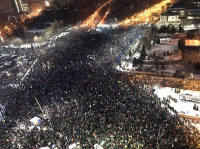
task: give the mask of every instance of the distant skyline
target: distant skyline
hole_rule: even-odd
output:
[[[0,0],[0,5],[11,5],[11,1],[9,0]],[[46,0],[26,0],[28,3],[33,2],[42,2]]]

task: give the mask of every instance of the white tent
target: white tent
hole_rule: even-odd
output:
[[[76,147],[76,144],[74,143],[70,145],[69,144],[69,149],[72,149]]]
[[[94,149],[103,149],[103,147],[97,144],[95,144],[94,147]]]
[[[35,116],[35,117],[30,120],[31,124],[31,129],[35,128],[33,127],[38,127],[41,123],[41,119],[40,118]]]

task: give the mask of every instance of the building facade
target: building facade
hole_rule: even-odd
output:
[[[173,13],[163,13],[162,15],[161,13],[160,19],[161,23],[165,24],[163,23],[169,23],[178,22],[178,24],[181,20],[179,16],[179,14],[175,13],[171,14]]]
[[[45,39],[48,39],[52,34],[53,36],[54,29],[52,25],[48,24],[45,25],[44,23],[38,23],[31,27],[26,30],[25,31],[26,38],[34,38],[35,36],[42,37]]]
[[[63,20],[59,21],[55,20],[47,20],[42,23],[38,23],[31,27],[25,30],[25,34],[27,39],[32,39],[36,36],[41,37],[45,40],[52,36],[57,30],[57,29],[61,28],[63,24]]]
[[[199,24],[200,22],[200,9],[198,5],[189,5],[185,6],[180,6],[174,7],[174,6],[167,8],[167,10],[166,12],[161,14],[160,17],[160,23],[163,24],[194,24]]]

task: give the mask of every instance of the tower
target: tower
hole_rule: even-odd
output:
[[[23,11],[22,3],[21,0],[11,0],[11,2],[13,9],[14,14],[17,14]]]

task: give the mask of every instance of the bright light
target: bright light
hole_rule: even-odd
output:
[[[110,9],[108,9],[108,10],[105,14],[103,18],[101,20],[99,24],[104,24],[104,21],[107,16],[110,12]]]
[[[46,7],[50,7],[50,3],[47,1],[45,1],[45,5]]]
[[[0,36],[0,40],[4,43],[4,41],[2,37],[3,36]]]
[[[7,76],[11,76],[11,73],[7,72]]]
[[[154,14],[159,13],[161,13],[163,9],[163,6],[165,10],[166,8],[168,3],[175,3],[176,0],[165,0],[161,2],[157,4],[156,4],[150,8],[145,10],[144,11],[132,16],[132,17],[123,21],[118,24],[121,25],[126,25],[124,26],[135,24],[141,22],[151,22],[151,18],[152,18]]]
[[[86,20],[85,20],[81,26],[82,27],[89,26],[93,27],[97,25],[98,24],[94,23],[96,19],[100,18],[99,14],[102,8],[111,3],[113,0],[109,0],[109,1],[105,3],[99,8]]]

